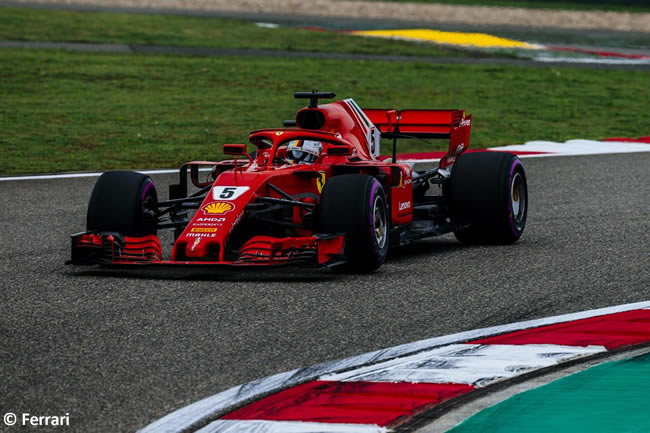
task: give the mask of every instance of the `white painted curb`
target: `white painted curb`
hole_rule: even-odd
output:
[[[474,330],[413,342],[344,359],[320,364],[273,375],[242,385],[237,386],[201,400],[173,412],[141,429],[138,433],[171,433],[184,431],[216,414],[225,412],[229,409],[245,401],[329,374],[336,374],[352,368],[356,368],[415,354],[421,351],[500,334],[543,326],[632,310],[650,308],[650,301],[641,302],[557,316]]]

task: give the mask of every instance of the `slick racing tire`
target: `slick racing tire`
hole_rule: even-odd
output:
[[[333,269],[340,271],[355,272],[371,272],[380,267],[385,261],[388,249],[389,239],[389,217],[385,193],[379,181],[373,177],[367,175],[351,174],[346,174],[330,178],[326,183],[322,192],[316,215],[316,232],[331,234],[342,233],[346,234],[345,255],[348,263]]]
[[[518,158],[512,154],[499,152],[477,152],[462,155],[454,162],[448,189],[448,199],[451,221],[457,228],[454,233],[459,241],[470,244],[508,244],[517,241],[523,233],[526,221],[528,201],[526,176],[523,166]]]
[[[136,172],[128,171],[113,171],[102,174],[96,183],[90,198],[87,215],[87,231],[116,232],[126,236],[140,237],[156,233],[156,222],[153,210],[146,209],[145,204],[157,202],[157,194],[155,186],[150,177]]]

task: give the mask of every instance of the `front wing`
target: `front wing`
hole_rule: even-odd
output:
[[[137,237],[123,236],[117,233],[86,232],[72,235],[71,259],[67,264],[80,265],[163,265],[172,266],[259,267],[295,265],[308,267],[327,266],[334,266],[345,263],[344,251],[345,243],[345,236],[340,234],[277,238],[266,236],[254,236],[239,249],[234,260],[215,261],[211,260],[178,261],[174,260],[163,260],[161,244],[156,235]]]

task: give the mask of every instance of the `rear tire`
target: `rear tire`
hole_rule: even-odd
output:
[[[96,183],[90,198],[87,215],[87,231],[116,232],[126,236],[140,237],[156,233],[156,223],[154,211],[145,209],[144,204],[157,202],[157,193],[153,182],[150,177],[136,172],[128,171],[113,171],[102,174]]]
[[[355,272],[370,272],[376,270],[384,263],[388,251],[389,237],[389,217],[385,193],[379,181],[373,177],[367,175],[351,174],[337,176],[329,179],[324,186],[321,196],[316,217],[315,232],[332,234],[337,233],[346,233],[345,255],[348,261],[346,265],[335,267],[336,270]]]
[[[449,184],[448,195],[451,219],[457,228],[454,233],[459,241],[470,244],[508,244],[517,241],[521,236],[525,228],[528,201],[526,177],[523,165],[515,155],[499,152],[479,152],[461,155],[454,164]]]

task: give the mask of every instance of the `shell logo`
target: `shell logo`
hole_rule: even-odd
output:
[[[236,207],[232,203],[226,202],[212,202],[202,207],[201,209],[204,213],[209,214],[224,214],[233,210]]]

